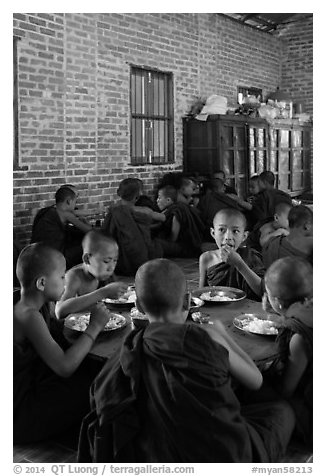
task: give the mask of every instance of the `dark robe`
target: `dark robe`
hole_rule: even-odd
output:
[[[44,440],[65,432],[81,422],[82,418],[89,412],[89,388],[96,375],[102,367],[102,363],[90,361],[86,358],[72,376],[66,378],[60,377],[49,368],[36,352],[30,341],[26,339],[22,344],[13,343],[13,436],[14,444],[20,444],[31,443]],[[41,312],[52,336],[65,351],[70,345],[63,336],[63,321],[51,318],[49,307],[46,303],[42,308]],[[14,305],[19,299],[19,291],[15,291],[14,296]]]
[[[82,231],[78,230],[72,225],[62,223],[58,213],[54,205],[39,210],[35,216],[32,228],[32,232],[31,243],[41,242],[63,253],[66,259],[68,269],[82,262],[82,250],[81,241],[84,235]]]
[[[256,223],[252,228],[246,240],[245,241],[246,246],[252,247],[253,248],[257,251],[261,253],[262,252],[262,248],[260,244],[261,231],[261,227],[265,224],[274,221],[272,218],[266,218],[266,219]]]
[[[40,209],[35,216],[32,228],[32,232],[31,243],[42,242],[47,245],[52,247],[63,253],[65,252],[66,229],[65,225],[61,221],[56,209],[55,206],[52,206]]]
[[[252,203],[252,207],[251,215],[256,223],[264,220],[268,218],[273,218],[275,212],[275,208],[278,203],[285,202],[292,206],[292,200],[290,196],[285,192],[281,190],[275,189],[271,189],[269,190],[264,190],[255,195],[254,199]]]
[[[206,270],[208,286],[226,286],[241,289],[246,292],[248,299],[261,300],[261,295],[257,296],[239,271],[235,267],[223,262],[212,266]],[[265,269],[262,262],[260,254],[254,249],[247,247],[240,247],[237,251],[246,263],[258,276],[263,277],[265,272]]]
[[[153,210],[153,211],[160,212],[160,210],[157,205],[155,201],[152,200],[149,196],[145,195],[141,195],[137,200],[135,203],[135,206],[147,207]]]
[[[139,267],[148,260],[156,258],[162,257],[162,250],[159,244],[151,238],[151,233],[150,229],[151,219],[146,215],[142,213],[133,211],[128,205],[118,204],[111,207],[110,208],[104,222],[102,230],[105,233],[115,238],[119,247],[119,254],[117,266],[115,270],[117,274],[128,275],[134,275]]]
[[[212,340],[204,330],[193,324],[173,324],[151,323],[145,329],[133,331],[127,336],[120,352],[106,363],[91,389],[91,412],[83,421],[79,443],[78,462],[183,462],[236,462],[269,461],[269,456],[259,430],[264,434],[263,424],[258,431],[241,416],[240,405],[231,387],[228,354],[226,349]],[[254,410],[251,414],[254,421]]]
[[[225,184],[225,193],[228,194],[233,194],[237,195],[237,193],[236,189],[232,186],[230,186],[225,183],[224,186]]]
[[[297,418],[296,426],[298,436],[302,438],[305,443],[312,445],[313,429],[313,306],[312,300],[304,303],[299,302],[292,304],[285,314],[286,318],[285,325],[281,328],[277,340],[280,349],[281,361],[285,363],[289,355],[289,343],[294,334],[302,335],[308,360],[308,364],[293,395],[289,400],[296,414]]]
[[[181,202],[177,202],[165,209],[166,221],[161,226],[159,230],[158,237],[162,245],[164,256],[198,256],[201,252],[200,246],[202,242],[204,226],[198,210],[194,207]],[[169,239],[171,232],[173,219],[175,216],[180,225],[180,230],[176,242],[170,242]]]
[[[218,193],[213,191],[208,191],[200,200],[198,207],[201,213],[201,216],[205,226],[205,238],[210,238],[210,229],[213,225],[213,220],[217,212],[218,212],[222,209],[229,208],[233,208],[241,211],[241,207],[231,198],[222,193]]]
[[[312,253],[310,254],[303,252],[298,249],[293,247],[288,241],[287,236],[282,235],[280,236],[273,237],[264,245],[262,253],[263,262],[266,269],[275,261],[280,258],[286,257],[288,256],[293,257],[297,257],[302,258],[310,262],[310,264],[313,264],[313,260]]]

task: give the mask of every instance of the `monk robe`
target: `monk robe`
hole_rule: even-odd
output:
[[[84,419],[80,435],[77,462],[140,462],[145,463],[236,462],[269,461],[282,451],[291,431],[285,430],[284,436],[273,432],[279,425],[273,426],[274,418],[285,418],[288,407],[278,403],[276,407],[264,405],[264,416],[257,406],[251,408],[252,421],[261,416],[257,429],[241,415],[240,404],[232,390],[227,349],[215,343],[201,327],[193,324],[150,323],[146,329],[132,331],[126,338],[119,353],[115,354],[105,365],[93,384],[91,391],[91,412]],[[274,448],[272,458],[270,452],[271,444]]]
[[[205,227],[205,240],[212,240],[210,233],[210,229],[213,225],[213,220],[217,212],[222,209],[229,208],[233,208],[239,210],[243,209],[231,198],[222,193],[212,191],[208,191],[200,200],[198,207],[201,213],[201,217]]]
[[[313,258],[312,253],[307,253],[293,247],[288,240],[286,236],[283,235],[281,236],[272,237],[265,245],[262,252],[263,262],[266,269],[275,261],[280,258],[287,257],[286,256],[303,258],[313,264]]]
[[[199,213],[196,208],[181,202],[177,202],[168,207],[165,211],[166,220],[161,227],[158,236],[162,245],[164,256],[180,256],[187,257],[198,256],[201,252],[200,247],[202,242],[204,226]],[[169,241],[169,237],[171,233],[173,219],[175,216],[180,225],[180,231],[176,242]]]
[[[207,281],[209,286],[226,286],[241,289],[246,293],[249,299],[257,300],[261,300],[261,296],[257,296],[239,271],[233,266],[227,263],[221,262],[208,268],[206,272],[207,276]],[[263,277],[265,272],[265,269],[262,262],[260,254],[255,249],[247,247],[240,247],[237,251],[246,263],[258,276]]]
[[[31,243],[42,242],[49,246],[50,246],[64,253],[65,248],[65,244],[66,230],[65,226],[60,219],[59,215],[54,205],[49,207],[43,208],[38,211],[34,219],[32,230],[32,234]]]
[[[313,429],[313,306],[312,299],[304,302],[299,302],[292,304],[286,312],[286,320],[284,326],[280,331],[277,340],[280,350],[281,360],[284,365],[289,355],[289,343],[294,334],[299,334],[304,340],[305,349],[308,359],[308,364],[293,395],[289,400],[297,416],[296,429],[298,435],[307,444],[312,445]]]
[[[71,226],[62,222],[54,204],[48,207],[40,209],[35,216],[32,229],[31,243],[41,242],[63,253],[66,259],[67,265],[67,269],[82,262],[82,250],[81,241],[84,234],[78,229],[79,242],[72,238]]]
[[[150,230],[151,218],[143,213],[134,211],[128,205],[118,204],[111,207],[110,208],[104,222],[102,231],[115,238],[119,247],[119,255],[116,270],[116,274],[129,275],[134,275],[139,267],[148,260],[156,258],[162,257],[162,250],[158,242],[152,239]]]
[[[255,196],[253,201],[252,206],[251,216],[254,218],[255,222],[259,222],[268,218],[273,218],[275,212],[275,208],[278,203],[285,202],[292,206],[292,200],[290,196],[285,192],[281,190],[275,189],[269,190],[264,190],[260,192]]]
[[[23,444],[41,441],[63,434],[81,423],[82,419],[89,410],[89,387],[102,366],[102,362],[95,362],[85,359],[74,373],[68,378],[60,377],[51,370],[36,352],[31,342],[27,339],[21,343],[13,342],[13,438],[14,444]],[[65,351],[70,345],[63,336],[63,321],[51,317],[48,303],[43,305],[40,311],[49,329],[52,336]],[[18,302],[20,295],[19,290],[14,293],[14,304]]]

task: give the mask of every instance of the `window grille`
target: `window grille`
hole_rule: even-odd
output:
[[[130,100],[131,108],[131,163],[136,165],[145,164],[161,164],[173,162],[173,106],[172,83],[172,74],[135,67],[131,67],[131,74]]]

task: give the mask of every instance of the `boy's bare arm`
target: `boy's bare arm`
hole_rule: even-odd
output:
[[[132,206],[133,210],[137,212],[143,213],[150,217],[153,221],[164,222],[166,219],[166,217],[164,213],[160,212],[156,212],[148,207],[136,206]]]
[[[258,297],[262,295],[261,283],[261,279],[245,262],[238,253],[226,245],[221,251],[221,255],[224,261],[236,267],[237,269],[242,275],[250,287],[255,293]]]
[[[174,216],[173,215],[172,224],[172,225],[170,237],[170,241],[175,242],[177,241],[179,235],[180,229],[180,224],[176,217]]]
[[[199,288],[203,287],[207,285],[207,277],[206,273],[207,269],[207,265],[209,258],[209,252],[205,252],[201,254],[199,258]]]
[[[86,223],[78,218],[73,212],[68,212],[70,211],[64,213],[64,214],[66,221],[70,222],[71,223],[75,226],[82,231],[86,232],[85,233],[91,230],[92,228],[92,226],[88,223]]]
[[[24,334],[33,345],[36,351],[45,363],[58,375],[62,377],[69,377],[78,367],[82,361],[89,352],[93,344],[92,338],[95,340],[100,331],[103,329],[110,316],[104,305],[99,307],[93,311],[87,331],[89,336],[82,334],[75,343],[64,352],[52,337],[46,324],[41,314],[34,311],[25,316],[22,325]]]
[[[117,297],[127,291],[128,285],[124,283],[120,282],[111,283],[103,287],[82,295],[78,295],[81,284],[80,280],[74,279],[74,275],[72,272],[66,279],[66,285],[64,293],[59,302],[57,302],[55,311],[58,318],[63,318],[74,312],[81,312],[89,309],[96,303],[106,298],[116,299]]]
[[[76,215],[74,216],[85,218],[90,217],[90,216],[95,213],[88,211],[90,210],[84,209],[75,209],[73,213]]]
[[[227,349],[229,353],[230,373],[241,384],[253,390],[257,390],[261,386],[263,379],[259,370],[250,357],[240,348],[226,331],[223,325],[219,322],[215,322],[213,326],[206,326],[205,329],[216,343],[217,342]]]
[[[262,231],[261,234],[259,241],[260,241],[260,244],[262,247],[265,246],[268,241],[273,237],[279,236],[281,235],[286,236],[289,234],[289,230],[288,230],[284,228],[277,228],[277,229]]]
[[[235,201],[243,208],[247,210],[252,210],[252,204],[242,199],[237,195],[233,194],[225,194],[230,198],[231,198]]]

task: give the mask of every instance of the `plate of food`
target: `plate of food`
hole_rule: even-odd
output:
[[[253,314],[242,314],[241,316],[235,317],[233,321],[233,325],[237,328],[243,331],[248,332],[255,334],[261,335],[274,336],[278,335],[278,331],[280,324],[272,320],[266,319],[260,316]]]
[[[77,313],[71,314],[65,318],[64,326],[69,329],[80,332],[84,332],[87,328],[89,324],[90,318],[90,312],[83,313]],[[126,318],[119,314],[110,313],[110,319],[106,324],[102,332],[113,331],[121,328],[125,326],[127,322]]]
[[[217,286],[207,286],[194,291],[192,294],[200,299],[206,303],[216,304],[221,303],[225,304],[240,301],[246,297],[246,293],[239,289],[231,287]]]
[[[145,327],[149,324],[149,320],[146,314],[143,313],[138,310],[137,307],[133,307],[130,311],[130,316],[135,326],[135,327],[140,328]]]
[[[103,299],[104,304],[112,305],[118,307],[132,307],[135,305],[136,297],[134,286],[129,286],[126,292],[117,299],[113,299],[107,298]]]

